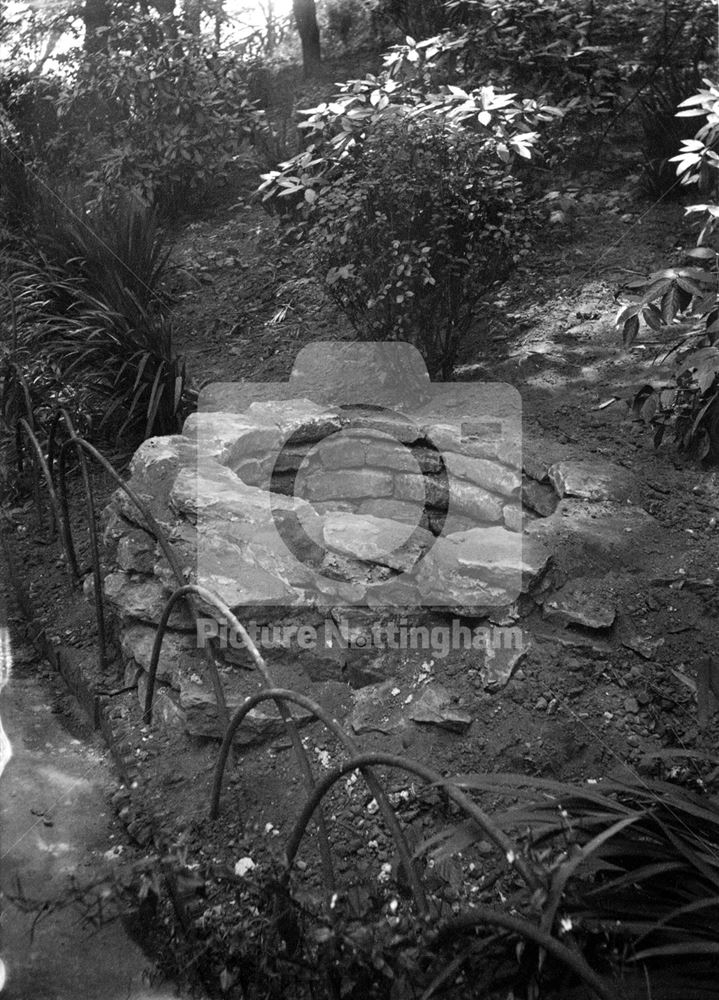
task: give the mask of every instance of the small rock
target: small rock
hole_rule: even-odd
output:
[[[546,698],[540,697],[535,704],[534,708],[538,711],[545,711],[548,706],[548,702]]]
[[[626,648],[636,653],[644,659],[649,660],[653,659],[657,650],[664,642],[663,638],[652,639],[649,637],[643,637],[636,634],[622,640],[622,645]]]
[[[449,692],[441,684],[430,684],[424,690],[409,713],[409,717],[415,722],[433,724],[452,732],[463,733],[468,729],[472,722],[472,716],[453,704],[453,700]]]
[[[624,702],[624,708],[626,712],[633,714],[637,714],[640,710],[639,705],[637,699],[633,697],[628,697]]]
[[[370,732],[378,732],[388,733],[397,730],[401,725],[402,718],[400,709],[395,707],[390,693],[396,684],[396,679],[389,679],[381,683],[368,685],[354,692],[354,704],[349,717],[350,726],[357,735]]]
[[[249,857],[240,858],[235,864],[234,869],[235,876],[243,877],[250,871],[256,867],[255,862]]]
[[[580,578],[565,585],[551,598],[544,602],[544,617],[559,624],[578,626],[594,630],[608,629],[613,625],[616,615],[616,603],[605,596],[606,584],[601,580],[594,580],[587,578]]]
[[[486,657],[481,667],[482,686],[490,692],[494,692],[504,687],[515,674],[519,665],[526,657],[530,649],[529,644],[522,638],[517,648],[500,646],[496,648],[489,647],[486,652]]]
[[[630,734],[627,738],[627,743],[632,747],[639,747],[641,742],[639,737],[635,734]]]
[[[633,477],[623,468],[608,462],[574,461],[564,461],[552,465],[548,471],[549,478],[560,498],[567,496],[592,501],[608,500],[612,499],[624,501],[630,493],[634,484]]]
[[[554,489],[548,484],[541,484],[531,479],[524,477],[521,498],[524,506],[542,517],[550,517],[556,509],[559,499]]]

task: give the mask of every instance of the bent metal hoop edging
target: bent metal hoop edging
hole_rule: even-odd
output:
[[[81,448],[91,456],[106,472],[129,498],[145,520],[148,530],[153,536],[161,547],[179,586],[184,585],[184,579],[181,568],[164,531],[147,506],[118,473],[109,461],[91,444],[84,437],[76,436],[72,439],[77,447]]]
[[[32,433],[36,435],[36,420],[30,390],[24,374],[17,364],[12,364],[13,376],[21,387],[25,413],[25,420]],[[15,446],[18,475],[22,477],[23,469],[23,430],[20,425],[21,418],[17,418],[15,424]],[[33,485],[38,511],[39,524],[42,528],[39,489],[36,464],[32,464]],[[54,531],[56,526],[51,521],[50,532]]]
[[[149,725],[152,720],[152,707],[160,652],[170,613],[176,602],[183,597],[196,598],[189,602],[193,612],[197,617],[196,599],[200,599],[214,608],[244,641],[259,671],[268,687],[272,687],[273,683],[266,664],[252,639],[228,606],[209,589],[198,584],[183,584],[170,597],[165,607],[155,636],[149,669],[143,721]],[[276,705],[285,724],[307,786],[311,793],[315,784],[309,760],[291,714],[281,700]],[[334,870],[324,818],[321,811],[317,819],[324,876],[328,892],[333,892],[335,884]],[[214,659],[208,656],[214,683],[216,674],[220,700],[226,715],[226,705]],[[218,700],[218,714],[221,709]]]
[[[43,530],[45,509],[40,491],[37,462],[34,450],[30,458],[30,472],[32,479],[32,488],[35,506],[35,511],[39,530]],[[18,474],[20,478],[25,470],[25,463],[23,459],[24,437],[30,433],[34,434],[30,424],[21,417],[17,422],[15,428],[15,445]],[[50,538],[54,537],[57,530],[57,523],[50,509],[47,527]],[[31,446],[34,447],[31,440]]]
[[[37,472],[38,466],[41,471],[47,487],[47,492],[51,507],[51,511],[56,523],[59,527],[62,546],[67,560],[68,572],[72,580],[77,568],[75,555],[64,518],[61,505],[57,495],[49,468],[40,444],[30,425],[24,418],[20,418],[17,425],[17,429],[20,440],[24,434],[31,444],[33,467],[37,483]]]
[[[72,436],[61,446],[58,456],[58,479],[62,508],[64,526],[73,554],[73,568],[79,578],[69,513],[66,476],[66,456],[69,449],[73,447],[79,458],[83,481],[92,563],[94,598],[98,636],[101,669],[105,671],[109,664],[102,592],[102,582],[93,490],[90,481],[85,457],[78,443],[79,439],[74,433],[74,429],[68,413],[64,411],[63,415]]]
[[[379,752],[368,752],[354,757],[334,769],[318,783],[302,810],[288,841],[286,855],[287,868],[291,867],[308,823],[325,794],[347,773],[367,765],[383,765],[398,768],[423,779],[427,783],[442,787],[450,798],[483,832],[503,853],[509,866],[517,871],[530,889],[536,890],[542,887],[540,879],[517,850],[514,844],[486,813],[448,779],[432,768],[402,756]]]
[[[81,436],[74,439],[77,448],[81,448],[100,464],[117,485],[128,497],[143,517],[147,528],[161,547],[180,589],[188,586],[187,597],[193,594],[211,603],[227,617],[228,621],[244,639],[253,658],[268,686],[273,686],[263,659],[248,634],[227,606],[206,588],[196,585],[186,585],[178,560],[165,533],[148,507],[122,478],[107,459],[92,445]],[[308,758],[290,715],[284,707],[279,711],[283,717],[302,771],[309,789],[314,789],[314,781]],[[335,882],[332,861],[324,818],[320,812],[317,820],[324,877],[329,892],[333,891]],[[145,707],[145,715],[149,711],[151,717],[151,696]],[[196,615],[195,603],[191,599],[189,603],[192,613]],[[148,694],[154,690],[154,675],[152,689],[148,681]],[[156,635],[157,657],[159,661],[159,643]],[[157,666],[156,662],[153,670],[156,675]]]
[[[325,711],[321,705],[308,697],[287,689],[269,688],[247,699],[236,711],[227,730],[217,760],[214,777],[210,810],[210,819],[215,820],[218,816],[224,771],[234,736],[241,723],[254,707],[264,701],[273,700],[277,705],[288,700],[308,710],[332,732],[350,756],[357,756],[357,747],[345,730]],[[393,838],[419,913],[423,915],[428,911],[426,896],[412,861],[408,845],[394,810],[378,778],[369,767],[360,767],[361,772],[377,802],[387,826]]]
[[[166,603],[156,630],[149,667],[143,719],[144,724],[149,725],[152,721],[152,710],[158,665],[162,644],[172,610],[178,601],[191,595],[202,596],[207,600],[214,595],[209,591],[201,595],[197,592],[205,589],[192,584],[186,584],[174,591]],[[206,657],[217,702],[218,715],[226,731],[229,724],[229,718],[226,701],[218,671],[214,658],[211,653]]]

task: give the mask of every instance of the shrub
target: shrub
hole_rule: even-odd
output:
[[[469,93],[453,85],[433,86],[445,59],[456,47],[452,41],[438,38],[396,46],[386,55],[384,74],[342,84],[332,101],[305,112],[308,148],[266,175],[260,189],[266,204],[293,222],[295,235],[308,241],[314,273],[334,300],[343,308],[362,337],[410,339],[422,350],[431,373],[446,376],[451,372],[463,334],[467,331],[478,300],[496,281],[504,277],[523,251],[527,237],[518,232],[530,215],[512,168],[517,158],[528,160],[539,136],[532,127],[561,113],[536,101],[519,101],[485,86]]]
[[[4,388],[6,395],[12,388],[12,371],[37,370],[38,378],[33,382],[40,390],[51,383],[46,373],[51,373],[64,394],[80,398],[88,416],[94,415],[98,431],[132,439],[177,430],[193,401],[183,362],[173,355],[171,327],[164,315],[160,285],[167,263],[167,253],[154,211],[132,200],[120,201],[113,211],[81,216],[47,198],[41,206],[28,249],[33,259],[8,261],[12,274],[8,286],[18,318],[15,347],[9,359],[14,366]],[[50,398],[38,401],[45,407],[53,405]]]
[[[421,349],[431,374],[448,378],[480,297],[510,270],[523,244],[518,229],[523,217],[517,206],[519,187],[479,135],[465,133],[441,120],[413,120],[401,115],[375,126],[350,170],[324,193],[320,210],[311,231],[310,242],[314,268],[332,299],[341,307],[363,339],[400,339],[414,343]]]
[[[671,161],[686,134],[676,115],[677,106],[696,89],[700,81],[691,69],[687,74],[659,73],[638,100],[638,116],[641,133],[641,153],[640,174],[642,187],[649,196],[656,197],[679,193],[680,189],[677,181],[676,170]]]
[[[703,216],[703,224],[696,247],[688,251],[686,266],[665,269],[629,286],[634,295],[632,301],[621,309],[617,319],[626,346],[631,346],[639,336],[643,324],[666,342],[663,360],[673,357],[677,365],[673,376],[662,384],[643,386],[634,400],[635,415],[653,427],[655,445],[659,445],[670,428],[679,447],[699,459],[719,459],[719,252],[714,235],[719,217],[719,204],[704,203],[690,206],[685,211]],[[706,81],[706,89],[682,102],[679,117],[700,117],[704,121],[693,139],[684,141],[680,153],[672,158],[683,184],[697,184],[703,192],[717,195],[716,172],[719,164],[719,86]]]
[[[170,213],[197,202],[206,194],[231,179],[246,152],[248,140],[261,122],[261,115],[247,97],[243,66],[239,58],[216,48],[200,37],[189,35],[157,39],[142,21],[117,26],[108,36],[106,48],[85,58],[62,96],[58,107],[60,132],[53,147],[54,154],[64,153],[71,171],[85,182],[96,205],[129,193]]]

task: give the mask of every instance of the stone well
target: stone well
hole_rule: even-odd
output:
[[[173,545],[187,582],[201,583],[224,601],[256,638],[278,684],[311,693],[339,715],[350,711],[359,687],[383,684],[411,660],[427,659],[433,650],[411,650],[377,638],[398,635],[397,628],[502,623],[517,617],[517,606],[541,582],[550,560],[542,541],[523,535],[519,400],[503,386],[484,386],[478,403],[475,387],[435,386],[427,380],[420,361],[397,386],[384,384],[365,362],[361,378],[347,379],[347,357],[333,369],[315,344],[313,357],[300,357],[289,383],[213,386],[201,395],[199,411],[187,419],[182,434],[146,440],[132,459],[129,484],[149,506]],[[114,610],[129,682],[136,679],[141,700],[157,622],[177,583],[164,556],[126,495],[118,490],[104,513],[105,597]],[[203,736],[220,736],[212,686],[208,683],[204,644],[219,663],[231,708],[257,689],[260,682],[247,651],[236,643],[212,607],[202,607],[199,634],[189,609],[179,603],[171,615],[160,664],[157,716]],[[240,741],[262,740],[280,731],[272,709],[255,711]],[[363,351],[360,345],[343,346],[346,351]]]

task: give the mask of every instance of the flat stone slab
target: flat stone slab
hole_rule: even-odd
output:
[[[295,445],[304,442],[316,442],[340,430],[343,424],[343,419],[338,409],[318,404],[306,398],[298,398],[289,400],[257,401],[252,403],[247,410],[248,419],[277,427],[284,439],[291,436]]]
[[[449,509],[452,514],[458,514],[471,520],[476,525],[497,523],[502,521],[505,502],[503,497],[497,496],[474,484],[453,478],[450,482],[450,494]]]
[[[309,569],[281,548],[254,546],[233,542],[227,534],[208,532],[200,543],[195,576],[196,582],[211,590],[233,610],[265,604],[293,606],[302,603],[302,587],[311,584],[314,577]]]
[[[393,496],[394,480],[391,474],[378,469],[362,468],[360,469],[341,469],[312,472],[304,477],[301,472],[297,479],[295,490],[297,495],[310,501],[335,499],[360,501],[366,498],[372,499]]]
[[[406,523],[363,515],[338,513],[333,515],[326,515],[324,519],[323,537],[326,545],[338,553],[369,563],[377,563],[404,573],[411,570],[435,541],[434,536],[429,532]]]
[[[467,731],[473,720],[471,715],[456,705],[455,700],[448,690],[442,685],[438,683],[433,683],[424,688],[409,710],[408,715],[411,720],[417,723],[435,725],[448,731],[461,734]]]
[[[560,625],[569,626],[578,626],[594,630],[608,629],[613,625],[616,617],[616,599],[607,592],[606,580],[582,578],[570,581],[555,594],[544,601],[543,614],[546,619]]]
[[[444,456],[446,465],[452,476],[475,484],[490,492],[505,497],[511,497],[520,489],[521,479],[517,472],[497,461],[447,452]]]
[[[483,459],[494,459],[515,470],[521,469],[521,436],[518,429],[516,436],[506,436],[500,428],[498,433],[490,430],[485,434],[479,433],[470,426],[465,428],[468,433],[462,433],[462,428],[454,424],[443,423],[439,422],[425,424],[423,429],[426,436],[438,450],[444,454],[449,453]],[[517,429],[522,424],[515,421]]]
[[[246,524],[254,527],[271,525],[277,516],[287,512],[302,518],[303,524],[308,524],[318,519],[311,505],[299,498],[267,493],[265,489],[246,484],[228,468],[212,463],[195,468],[184,468],[178,473],[170,493],[170,502],[175,511],[208,526],[214,522],[223,520]]]
[[[388,499],[365,500],[359,507],[359,514],[403,523],[414,526],[419,525],[424,513],[423,508],[420,504]],[[316,504],[315,509],[329,513],[329,506],[322,507]]]
[[[365,686],[354,693],[354,705],[349,716],[349,722],[352,729],[357,735],[372,732],[392,733],[403,726],[403,706],[396,679],[392,678],[381,683]]]
[[[211,738],[221,740],[225,734],[219,719],[214,693],[210,688],[185,679],[181,684],[179,704],[184,716],[185,729],[191,735]],[[260,705],[250,711],[238,729],[233,742],[241,746],[261,744],[286,733],[286,726],[270,701]],[[293,715],[296,726],[305,726],[314,719],[313,715],[298,706],[293,706]],[[228,696],[227,701],[228,714],[231,717],[244,700]]]
[[[548,569],[551,554],[541,542],[499,526],[486,528],[480,527],[438,538],[419,566],[416,576],[426,604],[465,606],[494,607],[510,604],[521,593],[527,593]]]
[[[187,440],[196,441],[198,456],[203,460],[214,460],[224,466],[232,467],[236,466],[249,457],[259,454],[276,454],[279,450],[283,439],[281,431],[274,423],[265,423],[241,413],[205,412],[199,411],[188,416],[185,422],[183,432]]]
[[[600,462],[567,460],[556,463],[549,468],[548,476],[560,499],[566,496],[593,501],[612,500],[625,500],[632,492],[635,486],[635,480],[631,473],[622,467],[606,462]]]

